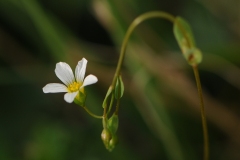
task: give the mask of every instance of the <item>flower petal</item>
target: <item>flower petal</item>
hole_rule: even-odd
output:
[[[43,92],[46,93],[55,93],[64,92],[68,92],[67,87],[65,85],[57,83],[49,83],[51,84],[47,84],[47,85],[43,87]]]
[[[84,58],[82,58],[82,60],[78,62],[78,63],[75,70],[76,81],[82,83],[84,79],[86,68],[87,64],[87,60]]]
[[[79,91],[75,92],[67,93],[64,95],[64,100],[69,103],[72,103],[79,92]]]
[[[64,62],[60,62],[56,64],[55,72],[58,78],[66,85],[67,85],[67,86],[75,81],[74,76],[72,70],[68,64]]]
[[[98,80],[96,76],[92,75],[88,75],[84,80],[84,81],[81,87],[80,88],[80,89],[85,86],[96,83]]]

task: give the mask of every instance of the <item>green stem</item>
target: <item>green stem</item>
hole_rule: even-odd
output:
[[[209,142],[208,133],[206,117],[205,112],[203,99],[201,83],[200,81],[199,74],[197,66],[193,66],[193,69],[196,81],[198,92],[201,108],[201,113],[202,123],[203,131],[204,147],[204,155],[203,159],[206,160],[210,159],[209,158]]]
[[[104,116],[100,116],[96,115],[89,110],[89,109],[85,106],[83,107],[88,114],[95,118],[102,119],[103,117]]]
[[[153,12],[148,12],[144,14],[141,15],[134,20],[129,27],[124,38],[121,49],[117,67],[115,73],[112,83],[112,85],[114,88],[117,80],[117,78],[120,74],[121,67],[122,65],[126,50],[127,44],[128,41],[132,33],[137,26],[144,21],[148,19],[157,18],[161,18],[166,19],[172,22],[173,24],[175,18],[171,15],[167,13],[158,11],[151,11]]]

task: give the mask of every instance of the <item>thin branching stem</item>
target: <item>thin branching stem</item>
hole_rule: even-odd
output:
[[[89,109],[85,106],[83,107],[88,114],[95,118],[102,119],[103,117],[104,116],[100,116],[96,115],[89,110]]]

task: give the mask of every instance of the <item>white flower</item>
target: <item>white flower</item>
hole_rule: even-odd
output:
[[[84,93],[84,87],[88,85],[96,83],[98,81],[97,77],[93,75],[89,75],[84,79],[86,69],[87,61],[85,58],[82,58],[82,60],[78,62],[78,63],[75,70],[75,78],[72,71],[72,70],[68,64],[64,62],[60,62],[56,64],[55,72],[57,76],[64,84],[56,83],[50,83],[43,87],[43,92],[46,93],[52,93],[67,92],[64,96],[64,100],[69,103],[72,103],[77,95],[79,94],[79,91]]]

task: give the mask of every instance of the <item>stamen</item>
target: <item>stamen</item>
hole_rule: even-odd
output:
[[[80,83],[76,82],[73,83],[68,86],[68,90],[71,92],[75,92],[79,90],[79,87],[82,85]]]

